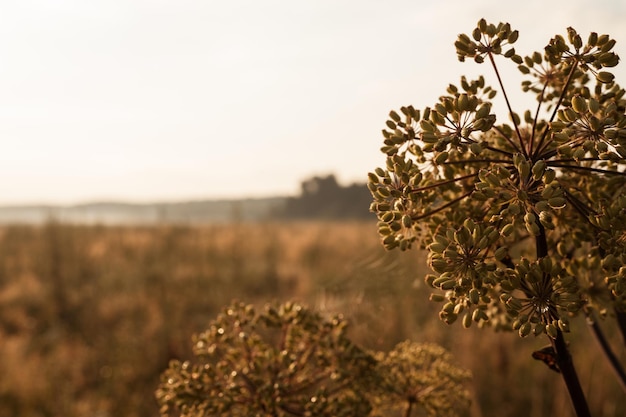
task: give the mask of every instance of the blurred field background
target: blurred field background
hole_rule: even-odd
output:
[[[531,358],[531,352],[547,344],[544,338],[519,339],[515,334],[498,334],[475,328],[465,330],[459,325],[447,326],[436,318],[437,305],[428,301],[429,290],[421,282],[426,270],[424,256],[417,252],[385,252],[379,244],[374,221],[236,223],[199,226],[171,225],[132,227],[73,225],[51,222],[39,226],[13,225],[0,228],[0,416],[154,416],[158,415],[153,393],[161,373],[171,358],[191,359],[190,339],[234,299],[261,305],[269,301],[295,299],[327,313],[342,313],[351,323],[351,337],[365,347],[383,351],[406,339],[436,342],[451,350],[460,364],[474,373],[472,416],[571,416],[568,398],[559,375]],[[575,323],[571,346],[594,416],[624,416],[626,411],[622,392],[583,323]]]

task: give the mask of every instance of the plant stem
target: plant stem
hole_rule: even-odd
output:
[[[619,361],[612,350],[607,340],[594,317],[592,312],[586,312],[587,322],[592,332],[616,374],[623,390],[626,392],[626,374]]]
[[[408,405],[405,412],[404,417],[410,417],[412,412],[413,401],[408,401]]]
[[[590,411],[583,391],[570,353],[564,338],[561,329],[557,328],[557,334],[555,338],[550,338],[553,347],[557,357],[557,363],[569,393],[572,404],[578,417],[591,417]],[[541,223],[537,222],[540,232],[536,237],[536,252],[538,260],[548,256],[548,249],[546,233],[545,229]],[[543,284],[551,286],[551,278],[549,274],[545,274]]]
[[[518,138],[520,146],[520,150],[527,159],[529,156],[526,149],[526,145],[524,144],[523,137],[519,129],[518,123],[516,122],[512,108],[502,81],[501,77],[492,54],[491,51],[488,55],[502,91],[506,104]]]
[[[580,417],[591,417],[590,411],[583,391],[580,384],[573,362],[571,355],[569,351],[561,330],[557,328],[557,337],[551,340],[554,349],[556,353],[558,366],[567,388],[577,416]]]
[[[616,308],[613,310],[615,311],[616,319],[619,328],[622,335],[623,340],[625,347],[626,345],[626,312],[619,310]]]

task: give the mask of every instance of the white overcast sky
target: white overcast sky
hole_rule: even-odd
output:
[[[365,181],[367,172],[384,163],[380,133],[390,109],[410,104],[418,108],[432,105],[450,82],[458,83],[460,75],[484,73],[493,81],[488,65],[458,64],[453,44],[459,32],[470,32],[482,16],[493,22],[506,21],[521,32],[516,50],[523,55],[540,50],[555,33],[565,34],[567,25],[578,29],[585,39],[590,31],[608,33],[618,40],[616,51],[626,58],[626,3],[618,0],[432,1],[408,0],[35,0],[0,1],[0,204],[47,203],[69,204],[94,200],[163,201],[297,194],[301,180],[313,175],[334,173],[342,183]],[[626,62],[614,71],[621,85],[626,85]],[[513,91],[520,85],[516,70],[507,72]]]

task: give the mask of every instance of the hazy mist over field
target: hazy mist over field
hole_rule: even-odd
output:
[[[579,0],[510,2],[453,0],[444,2],[351,0],[347,1],[272,1],[240,0],[224,2],[193,0],[166,2],[134,0],[82,0],[4,2],[0,8],[0,131],[5,145],[0,155],[0,204],[76,204],[91,201],[145,202],[294,195],[301,180],[315,174],[335,173],[341,182],[365,181],[367,172],[383,163],[380,132],[390,109],[410,104],[418,108],[432,105],[450,82],[458,82],[460,74],[491,74],[485,66],[458,63],[453,44],[458,33],[470,31],[481,16],[493,22],[507,21],[521,33],[516,49],[523,55],[542,48],[553,35],[573,26],[585,37],[591,30],[610,34],[617,40],[616,53],[625,56],[624,3],[608,0],[591,3]],[[520,76],[514,67],[503,73],[509,79]],[[513,104],[521,107],[525,99],[512,93]],[[616,67],[616,79],[623,78],[624,68]]]

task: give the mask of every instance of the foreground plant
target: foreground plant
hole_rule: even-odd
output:
[[[467,409],[468,397],[461,384],[470,377],[467,371],[454,367],[449,354],[436,345],[402,344],[389,354],[367,352],[354,344],[346,337],[346,322],[338,316],[328,320],[299,304],[289,302],[279,305],[269,305],[260,313],[250,305],[235,303],[210,324],[210,329],[194,338],[195,362],[174,360],[164,373],[156,395],[163,416],[253,416],[266,417],[309,416],[368,416],[376,407],[375,416],[383,408],[390,411],[400,404],[404,410],[403,416],[410,417],[413,409],[421,406],[429,412],[443,412],[435,415],[457,416]]]
[[[585,42],[573,28],[568,29],[566,38],[556,35],[543,50],[522,58],[512,46],[519,34],[507,24],[488,24],[483,18],[470,35],[461,34],[455,44],[459,60],[473,59],[477,63],[489,62],[494,70],[510,122],[499,124],[491,106],[497,91],[486,85],[483,77],[471,81],[463,77],[460,86],[450,85],[437,104],[420,111],[411,106],[390,113],[382,152],[387,155],[386,167],[369,174],[369,188],[374,198],[371,208],[379,217],[378,229],[385,247],[406,250],[416,245],[428,251],[428,261],[435,274],[426,277],[427,283],[437,290],[430,298],[444,303],[439,317],[448,324],[460,319],[465,328],[475,323],[501,330],[516,330],[522,336],[547,334],[552,348],[542,353],[554,356],[554,367],[562,373],[578,416],[590,415],[563,333],[570,331],[570,319],[581,314],[593,320],[596,316],[616,318],[622,333],[626,334],[626,126],[624,91],[605,68],[617,66],[619,57],[611,51],[616,42],[607,35],[590,34]],[[537,108],[520,114],[514,112],[495,60],[496,56],[512,61],[529,78],[521,84],[524,91],[537,96]],[[623,375],[618,362],[612,364]]]

